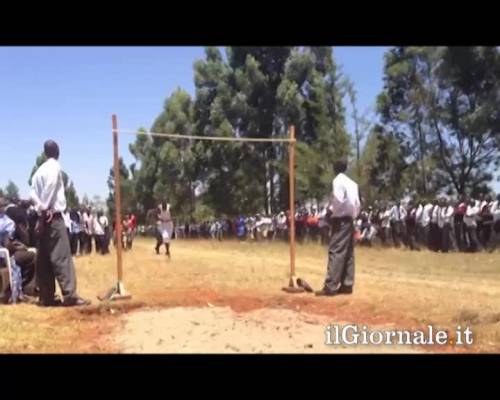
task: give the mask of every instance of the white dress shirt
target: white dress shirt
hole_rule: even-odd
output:
[[[490,211],[492,214],[494,218],[494,221],[499,221],[500,219],[500,212],[499,201],[497,200],[493,202],[492,202],[490,206]]]
[[[109,222],[107,217],[104,215],[103,215],[99,218],[99,222],[103,229],[105,229],[109,226]]]
[[[415,211],[415,221],[419,224],[420,224],[422,220],[424,206],[423,208],[422,204],[419,204],[416,210]]]
[[[104,235],[104,230],[102,225],[97,217],[93,217],[92,220],[92,231],[94,235],[100,236]]]
[[[333,190],[330,208],[332,212],[332,217],[338,218],[341,217],[350,217],[354,219],[359,215],[360,209],[360,202],[359,198],[358,185],[352,180],[344,174],[340,173],[335,178],[332,183],[332,188]]]
[[[421,219],[420,221],[422,226],[425,227],[429,224],[431,219],[431,215],[430,214],[433,207],[433,206],[430,202],[423,207],[423,209]]]
[[[400,204],[399,209],[400,218],[403,222],[404,221],[408,213],[406,209],[401,205]]]
[[[380,220],[381,218],[381,227],[384,228],[389,228],[390,226],[390,221],[391,211],[392,210],[388,209],[381,213]]]
[[[72,230],[71,227],[71,221],[69,213],[66,211],[62,214],[66,227],[70,232],[70,234]]]
[[[31,192],[30,196],[34,203],[37,212],[48,211],[64,213],[66,207],[66,200],[64,191],[64,187],[61,168],[59,162],[53,158],[50,158],[40,166],[33,176]]]
[[[476,218],[479,212],[479,207],[476,202],[476,205],[472,206],[468,205],[464,217],[464,222],[466,226],[471,227],[477,227],[477,223]]]
[[[401,208],[397,205],[393,205],[390,210],[390,220],[393,221],[399,221],[402,219],[401,212]]]
[[[87,212],[83,212],[82,217],[84,232],[88,235],[92,234],[91,233],[91,228],[90,223],[91,225],[91,220],[89,215]]]
[[[439,221],[440,211],[441,207],[437,205],[435,205],[432,211],[431,220],[432,223],[439,223]]]
[[[450,224],[452,223],[452,219],[454,214],[454,210],[452,206],[446,206],[441,208],[441,227],[445,225],[443,224]]]

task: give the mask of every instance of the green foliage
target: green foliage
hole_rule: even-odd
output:
[[[224,58],[219,48],[207,47],[204,59],[194,62],[195,97],[192,101],[187,93],[178,88],[165,102],[164,108],[153,124],[152,131],[156,132],[211,136],[268,138],[287,135],[289,124],[296,124],[297,148],[297,188],[299,201],[324,197],[331,185],[333,160],[350,152],[350,139],[346,131],[339,74],[329,47],[228,47]],[[139,208],[144,214],[160,200],[168,199],[179,218],[207,215],[222,215],[235,216],[241,213],[274,212],[288,207],[288,150],[285,144],[266,144],[168,140],[163,138],[139,136],[130,149],[137,161],[133,179]]]
[[[19,192],[19,190],[17,186],[13,181],[9,180],[8,183],[5,188],[4,193],[5,197],[9,199],[9,200],[16,201],[20,199]]]
[[[122,207],[121,208],[122,214],[133,212],[136,212],[137,202],[135,192],[134,182],[131,177],[131,173],[124,163],[122,158],[119,159],[120,183],[121,203]],[[115,188],[114,171],[111,167],[108,179],[108,187],[110,192],[106,202],[109,214],[114,218],[116,208],[115,207]],[[87,205],[93,205],[87,198],[85,198]]]
[[[492,179],[491,169],[499,166],[500,80],[500,53],[496,47],[399,47],[390,50],[386,55],[384,74],[384,89],[378,99],[378,108],[384,124],[401,140],[403,153],[411,168],[407,169],[417,178],[416,189],[423,194],[434,194],[442,188],[449,192],[477,191]]]

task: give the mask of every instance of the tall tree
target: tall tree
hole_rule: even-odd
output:
[[[131,178],[131,173],[124,163],[122,157],[119,160],[120,181],[121,197],[121,209],[122,213],[126,213],[135,212],[137,205],[134,187],[134,183]],[[116,208],[115,207],[115,192],[114,169],[111,167],[108,179],[109,196],[106,203],[110,215],[114,218]]]
[[[350,154],[350,138],[345,128],[345,110],[342,103],[341,76],[333,59],[333,54],[331,48],[323,47],[295,48],[286,63],[283,80],[278,90],[282,115],[287,124],[294,124],[297,128],[298,149],[297,160],[297,189],[299,202],[311,198],[320,200],[329,192],[333,175],[332,166],[334,160]]]
[[[7,185],[5,188],[5,196],[9,199],[15,201],[19,200],[20,196],[19,195],[19,190],[17,186],[13,181],[9,180]]]
[[[332,49],[328,47],[293,48],[289,47],[231,47],[226,49],[226,58],[216,47],[207,47],[204,59],[194,62],[195,97],[193,102],[186,93],[179,89],[166,100],[164,109],[153,124],[152,130],[159,132],[214,136],[271,138],[286,135],[290,124],[295,124],[298,142],[297,171],[297,186],[300,200],[323,197],[330,189],[333,159],[348,154],[350,140],[345,128],[342,94],[339,88],[340,75],[333,59]],[[137,195],[143,203],[167,195],[181,214],[208,214],[208,209],[216,215],[234,216],[240,213],[271,212],[288,207],[288,150],[286,145],[246,143],[172,141],[159,138],[139,137],[130,149],[137,161],[134,178]]]
[[[362,172],[360,178],[360,192],[363,197],[364,202],[370,204],[379,199],[400,199],[407,192],[408,176],[405,171],[408,166],[404,159],[400,139],[390,132],[387,132],[382,125],[376,125],[371,131],[368,136],[360,158],[363,166]]]
[[[402,47],[391,49],[386,56],[384,74],[384,89],[378,100],[382,119],[403,141],[406,159],[412,164],[420,163],[421,188],[425,192],[436,192],[440,187],[460,193],[477,190],[492,180],[492,168],[499,165],[500,93],[500,58],[498,49],[491,47],[437,47],[431,48]],[[431,175],[427,164],[437,160],[436,168]]]

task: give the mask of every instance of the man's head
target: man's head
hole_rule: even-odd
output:
[[[485,197],[485,201],[489,203],[490,202],[492,201],[492,198],[488,193]]]
[[[33,204],[32,200],[21,200],[20,203],[20,207],[26,210],[30,208],[31,204],[32,206]]]
[[[57,143],[55,141],[51,140],[47,140],[44,144],[44,152],[47,158],[52,158],[57,160],[59,157],[59,147]]]
[[[347,169],[347,165],[348,163],[346,158],[342,158],[334,162],[334,170],[335,174],[345,173],[345,172]]]

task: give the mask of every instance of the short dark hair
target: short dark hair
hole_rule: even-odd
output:
[[[47,140],[44,144],[44,152],[47,157],[47,158],[51,158],[58,159],[59,155],[59,147],[57,143],[55,141],[51,140]]]
[[[347,165],[348,163],[346,158],[342,158],[340,159],[335,161],[334,166],[334,171],[336,174],[343,173],[347,170]]]

